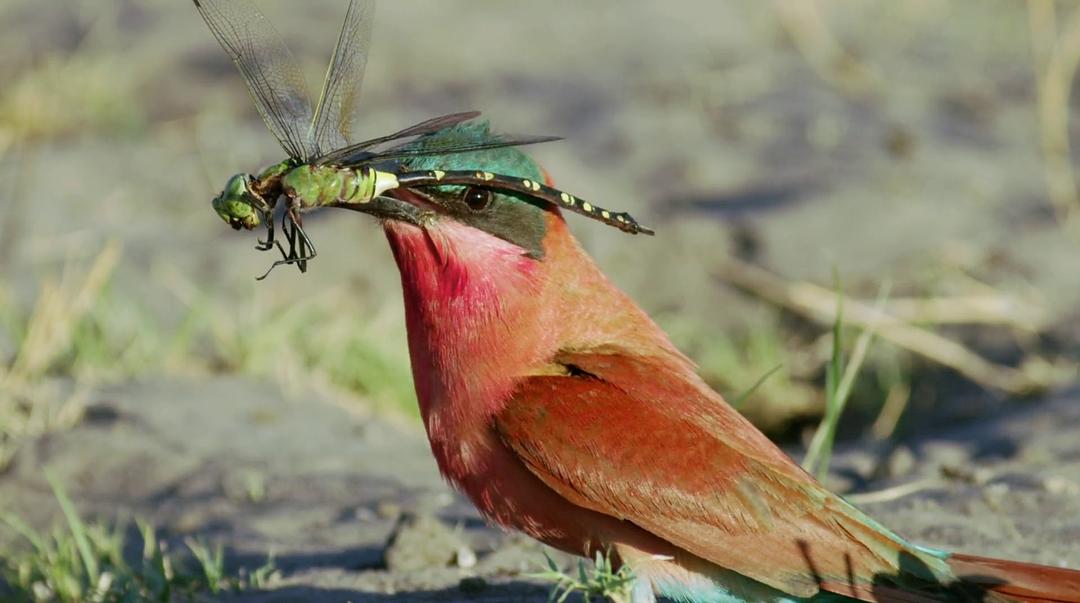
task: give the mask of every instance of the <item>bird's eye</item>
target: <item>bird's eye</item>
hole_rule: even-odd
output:
[[[470,187],[464,192],[463,199],[464,203],[472,210],[477,212],[485,210],[490,205],[492,198],[492,192],[488,189],[474,187]]]

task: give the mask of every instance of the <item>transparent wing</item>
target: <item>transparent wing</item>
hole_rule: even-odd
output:
[[[213,34],[239,70],[265,123],[291,158],[304,160],[312,154],[307,139],[308,129],[312,121],[312,106],[303,75],[297,62],[276,30],[250,0],[192,0]]]
[[[342,165],[348,163],[349,158],[368,157],[374,154],[371,149],[386,142],[433,133],[444,128],[452,126],[474,118],[480,115],[480,111],[470,111],[441,116],[432,118],[391,134],[371,139],[351,145],[340,147],[323,155],[314,161],[313,163]]]
[[[431,145],[424,148],[403,148],[397,147],[381,152],[358,151],[340,161],[328,161],[327,164],[350,167],[387,161],[396,161],[407,160],[411,158],[473,152],[485,150],[527,145],[560,140],[562,137],[550,136],[503,136],[497,139],[480,142],[446,144],[442,145]]]
[[[344,22],[324,82],[312,127],[312,137],[315,154],[323,153],[346,146],[351,139],[351,130],[357,115],[356,109],[366,65],[374,15],[374,0],[350,0]]]
[[[376,154],[372,157],[361,161],[366,164],[380,161],[403,160],[416,157],[471,152],[509,147],[521,146],[563,140],[557,136],[532,136],[528,135],[520,136],[500,135],[489,140],[471,143],[449,143],[445,144],[429,143],[422,148],[407,148],[395,147]]]

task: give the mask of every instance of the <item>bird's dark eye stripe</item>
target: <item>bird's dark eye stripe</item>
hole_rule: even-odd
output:
[[[549,202],[617,228],[627,233],[653,235],[654,231],[640,224],[627,212],[614,212],[592,204],[563,191],[546,186],[535,180],[514,177],[483,171],[427,170],[415,172],[400,172],[396,175],[398,186],[407,188],[422,186],[459,184],[492,189],[502,192],[510,191],[526,195],[538,200]]]

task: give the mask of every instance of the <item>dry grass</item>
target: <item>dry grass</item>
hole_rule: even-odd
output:
[[[1040,140],[1044,159],[1044,170],[1048,193],[1058,218],[1063,223],[1071,220],[1080,209],[1080,195],[1077,191],[1076,179],[1072,164],[1072,156],[1069,132],[1070,101],[1073,81],[1080,62],[1080,7],[1065,8],[1066,13],[1059,34],[1057,5],[1053,0],[1028,0],[1027,4],[1037,80],[1037,90]]]
[[[373,315],[339,310],[357,306],[347,288],[338,288],[290,302],[271,303],[254,293],[247,301],[229,300],[202,293],[189,283],[183,288],[187,314],[179,324],[171,324],[107,286],[121,258],[120,244],[110,243],[88,264],[69,261],[58,278],[45,280],[32,309],[24,315],[0,286],[0,334],[15,342],[15,352],[7,363],[0,365],[0,466],[8,462],[21,442],[48,432],[69,428],[78,422],[86,394],[97,384],[160,372],[200,373],[229,372],[269,378],[294,391],[312,387],[333,390],[337,399],[361,396],[368,401],[366,408],[406,417],[417,413],[407,352],[389,344],[388,332],[399,328],[391,311]],[[364,410],[365,404],[352,404],[353,409]]]
[[[144,124],[144,107],[137,92],[138,81],[146,72],[131,61],[132,56],[116,47],[117,29],[123,7],[116,3],[77,1],[67,3],[61,8],[51,7],[42,13],[56,17],[63,14],[69,21],[68,28],[79,32],[77,41],[72,48],[51,50],[34,56],[12,51],[4,58],[21,67],[13,73],[6,73],[5,85],[0,90],[0,153],[18,141],[34,141],[91,132],[119,133],[136,131]],[[71,32],[60,29],[50,34],[60,37],[73,36]],[[10,36],[19,34],[13,27],[0,32]],[[20,7],[16,3],[8,7],[14,15]],[[57,39],[57,47],[64,43]]]
[[[131,71],[113,55],[49,55],[0,91],[0,151],[18,140],[30,140],[54,137],[93,130],[113,132],[134,130],[141,125],[141,109],[134,101]]]
[[[74,384],[59,382],[50,375],[50,370],[72,350],[80,322],[94,309],[119,260],[121,248],[117,243],[109,243],[87,268],[69,262],[59,279],[45,281],[33,310],[24,324],[9,320],[7,324],[17,330],[15,336],[19,341],[16,354],[8,365],[0,365],[0,468],[7,463],[20,441],[54,430],[69,427],[78,421],[82,412],[82,398],[89,381],[81,380]],[[10,307],[5,313],[10,316],[14,313]]]
[[[249,374],[277,376],[285,385],[328,386],[363,396],[376,410],[417,414],[407,351],[387,345],[388,328],[399,328],[388,309],[371,316],[358,312],[341,312],[342,308],[355,306],[346,288],[330,289],[293,304],[266,306],[254,300],[255,311],[238,320],[218,314],[209,324],[214,353],[225,370]]]
[[[925,328],[904,321],[883,310],[877,310],[868,304],[852,299],[844,299],[848,323],[865,328],[876,327],[881,337],[902,348],[955,371],[978,384],[1013,395],[1030,395],[1067,382],[1075,376],[1067,365],[1055,365],[1037,357],[1030,358],[1018,368],[993,363],[965,346]],[[761,268],[733,259],[728,259],[718,263],[715,273],[720,279],[781,307],[822,324],[830,324],[838,320],[834,300],[835,293],[812,283],[788,281]],[[962,321],[966,323],[978,323],[988,318],[993,322],[1000,322],[997,313],[987,314],[981,311],[971,311]],[[951,321],[959,321],[958,314],[965,309],[964,305],[957,304],[947,312],[939,308],[938,312],[949,316]],[[906,307],[932,307],[942,305],[931,300],[914,303],[908,300]],[[927,320],[932,315],[924,314],[920,317]]]
[[[777,0],[774,5],[778,21],[800,53],[819,76],[844,94],[859,98],[869,99],[881,94],[880,77],[873,73],[872,68],[855,57],[831,31],[818,2],[811,0]]]

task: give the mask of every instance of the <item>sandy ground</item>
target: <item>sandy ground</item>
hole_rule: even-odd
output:
[[[806,65],[766,3],[698,0],[642,3],[629,10],[623,2],[397,2],[381,3],[363,99],[362,134],[377,135],[439,113],[481,108],[502,131],[562,134],[570,140],[533,149],[560,185],[586,199],[635,213],[659,235],[631,238],[572,216],[572,227],[605,270],[652,314],[686,320],[709,332],[754,322],[772,311],[712,278],[710,260],[733,251],[786,276],[828,283],[835,266],[851,290],[871,297],[888,278],[898,296],[990,289],[1023,296],[1045,310],[1047,327],[1037,337],[1015,338],[959,329],[948,333],[1007,363],[1032,346],[1073,362],[1080,354],[1080,244],[1054,220],[1043,182],[1026,17],[1021,3],[825,2],[828,22],[871,73],[872,94],[845,96]],[[491,530],[440,482],[417,424],[374,418],[367,406],[255,379],[196,376],[156,376],[95,390],[89,419],[75,430],[29,445],[0,479],[0,505],[41,526],[58,515],[40,468],[54,466],[82,510],[106,518],[135,513],[159,523],[175,541],[193,532],[224,540],[234,564],[258,566],[272,550],[284,577],[273,591],[239,596],[258,601],[543,601],[547,590],[522,576],[543,562],[539,546]],[[229,231],[206,206],[229,174],[277,160],[279,153],[250,108],[238,78],[187,2],[130,1],[107,31],[80,47],[113,58],[107,81],[121,87],[143,123],[134,133],[81,129],[30,143],[3,164],[8,214],[18,216],[20,234],[0,268],[15,296],[28,299],[38,278],[71,256],[92,255],[104,240],[121,240],[125,254],[112,287],[168,319],[181,316],[191,289],[230,302],[238,320],[266,300],[290,300],[345,284],[364,293],[348,311],[370,314],[402,358],[405,348],[396,273],[380,231],[362,216],[323,214],[309,222],[323,253],[306,276],[284,271],[255,286],[269,258],[250,250],[254,237]],[[889,447],[849,444],[836,461],[835,486],[858,495],[916,483],[907,496],[862,506],[918,543],[1080,568],[1080,390],[1067,387],[1038,400],[1016,401],[945,379],[948,389],[916,392],[910,424]],[[46,52],[74,51],[82,21],[21,1],[0,20],[0,75],[16,75]],[[265,2],[267,12],[316,73],[338,25],[340,3],[326,1],[306,11],[284,2]],[[385,545],[403,513],[415,518],[390,554]],[[459,583],[482,575],[488,588],[466,594]],[[266,496],[255,504],[246,493],[253,480],[265,483]],[[411,533],[426,545],[410,550]]]
[[[156,379],[110,388],[95,395],[89,420],[72,432],[42,440],[22,455],[18,463],[0,482],[0,506],[40,524],[57,511],[39,468],[51,466],[86,513],[96,516],[137,516],[153,520],[177,547],[185,535],[198,534],[226,544],[232,566],[259,567],[271,550],[283,577],[268,591],[250,591],[228,599],[240,601],[544,601],[548,590],[525,574],[540,571],[543,558],[539,544],[486,527],[469,504],[441,482],[421,434],[377,419],[361,419],[309,392],[282,395],[278,389],[244,379],[221,378],[208,381]],[[908,441],[904,451],[847,450],[836,461],[838,481],[849,480],[865,496],[887,496],[897,485],[922,484],[918,492],[862,506],[877,518],[920,544],[1080,568],[1080,517],[1074,511],[1080,488],[1080,392],[1076,391]],[[248,493],[253,474],[266,492],[254,502]]]

